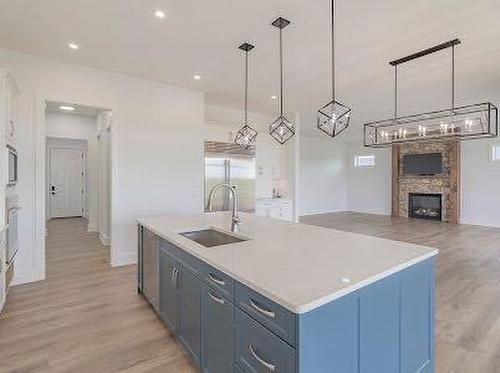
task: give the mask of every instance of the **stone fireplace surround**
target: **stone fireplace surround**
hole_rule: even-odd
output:
[[[408,217],[409,193],[436,194],[442,194],[442,220],[451,223],[458,223],[459,219],[459,200],[460,141],[454,140],[449,140],[447,141],[425,142],[417,142],[408,144],[394,145],[392,148],[392,216],[397,217]],[[439,175],[428,176],[404,175],[403,168],[403,158],[405,154],[425,154],[428,153],[441,153],[443,157],[443,173]]]

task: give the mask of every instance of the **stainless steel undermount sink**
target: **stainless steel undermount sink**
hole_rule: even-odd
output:
[[[202,230],[185,232],[180,233],[180,235],[206,247],[212,247],[247,241],[248,239],[238,237],[228,234],[219,231],[214,229],[206,229]]]

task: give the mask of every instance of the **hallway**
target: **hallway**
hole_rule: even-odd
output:
[[[144,300],[137,294],[135,266],[109,268],[109,249],[101,245],[96,233],[87,233],[85,221],[79,218],[52,220],[48,222],[48,235],[46,243],[47,279],[41,282],[13,287],[4,311],[0,317],[0,372],[114,372],[118,371],[137,372],[159,371],[194,372],[181,349],[158,320]]]

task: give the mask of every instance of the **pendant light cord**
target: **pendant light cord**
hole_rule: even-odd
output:
[[[284,95],[283,70],[283,45],[282,47],[283,41],[282,32],[282,28],[280,28],[279,33],[280,56],[280,115],[283,116],[284,104]]]
[[[335,0],[332,0],[331,5],[331,45],[332,67],[332,101],[335,101],[335,96],[336,98],[335,91]]]
[[[394,97],[394,118],[396,121],[398,114],[398,69],[396,64],[394,67],[395,76],[394,79],[394,86],[395,90]]]
[[[451,64],[452,62],[452,67],[451,71],[452,75],[451,78],[452,82],[451,87],[451,109],[454,110],[455,108],[455,45],[453,45],[452,47],[451,60],[452,58]]]
[[[248,78],[249,74],[248,69],[248,51],[246,51],[245,54],[245,91],[244,110],[244,124],[247,125],[248,123]]]

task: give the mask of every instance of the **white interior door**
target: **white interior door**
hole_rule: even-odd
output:
[[[50,215],[52,218],[59,217],[67,217],[82,216],[83,212],[84,188],[84,159],[82,150],[63,148],[50,148],[50,157],[49,182],[48,189],[50,204]]]

